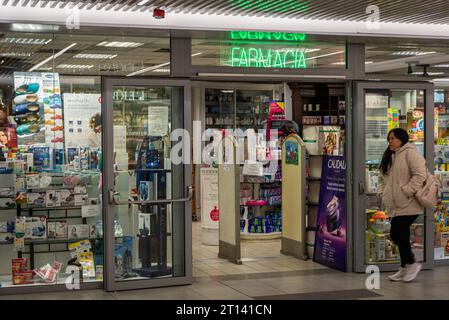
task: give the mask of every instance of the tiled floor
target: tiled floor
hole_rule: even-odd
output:
[[[367,290],[365,286],[367,274],[344,273],[326,268],[310,261],[302,261],[280,254],[280,240],[249,242],[242,242],[242,265],[236,265],[218,258],[218,248],[214,246],[206,246],[201,244],[201,231],[200,222],[195,222],[193,228],[193,268],[194,280],[193,284],[186,286],[127,291],[123,292],[105,292],[101,290],[94,290],[40,294],[0,295],[0,299],[76,299],[95,300],[110,299],[119,300],[136,299],[199,300],[209,299],[218,300],[279,299],[291,300],[302,299],[375,299],[449,299],[449,267],[437,267],[431,271],[422,271],[416,280],[411,283],[394,283],[389,281],[385,273],[381,273],[380,290]]]

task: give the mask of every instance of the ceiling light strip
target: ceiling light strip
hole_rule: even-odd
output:
[[[294,74],[296,75],[284,74],[255,74],[221,73],[198,73],[198,76],[211,77],[247,77],[252,78],[256,77],[267,78],[315,78],[338,79],[346,79],[346,76],[330,75],[300,75]]]
[[[128,74],[127,77],[129,77],[144,73],[146,72],[153,71],[160,68],[165,66],[170,65],[170,62],[166,62],[158,65],[145,68],[141,70],[139,70],[135,72]],[[198,52],[191,55],[192,57],[197,56],[202,54],[202,52]]]
[[[78,43],[72,43],[72,44],[46,59],[38,64],[37,64],[30,69],[29,68],[29,72],[31,72],[55,58],[59,57],[61,55],[76,45]]]

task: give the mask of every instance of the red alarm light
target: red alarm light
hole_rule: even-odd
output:
[[[153,17],[157,19],[161,19],[165,18],[165,10],[159,8],[155,8],[153,11]]]

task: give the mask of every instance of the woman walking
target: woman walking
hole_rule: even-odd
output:
[[[422,267],[421,263],[416,262],[411,248],[410,239],[410,227],[419,215],[424,214],[424,208],[416,199],[414,195],[423,185],[427,176],[427,171],[425,159],[419,153],[414,144],[409,142],[409,137],[407,132],[401,128],[394,128],[388,134],[388,147],[385,151],[380,165],[379,186],[379,194],[388,211],[388,215],[392,217],[390,235],[391,239],[398,246],[401,259],[401,265],[400,270],[388,278],[393,281],[400,281],[409,282],[415,279]]]

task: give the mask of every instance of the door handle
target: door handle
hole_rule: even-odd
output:
[[[359,194],[362,195],[365,193],[365,188],[364,183],[363,181],[359,181],[358,186],[359,190]]]
[[[112,189],[109,190],[109,202],[110,204],[119,205],[127,205],[131,204],[142,205],[148,204],[151,205],[162,204],[178,202],[187,202],[192,200],[193,194],[193,186],[188,186],[187,189],[187,194],[185,198],[173,199],[148,200],[140,201],[119,201],[115,199],[115,191]]]

